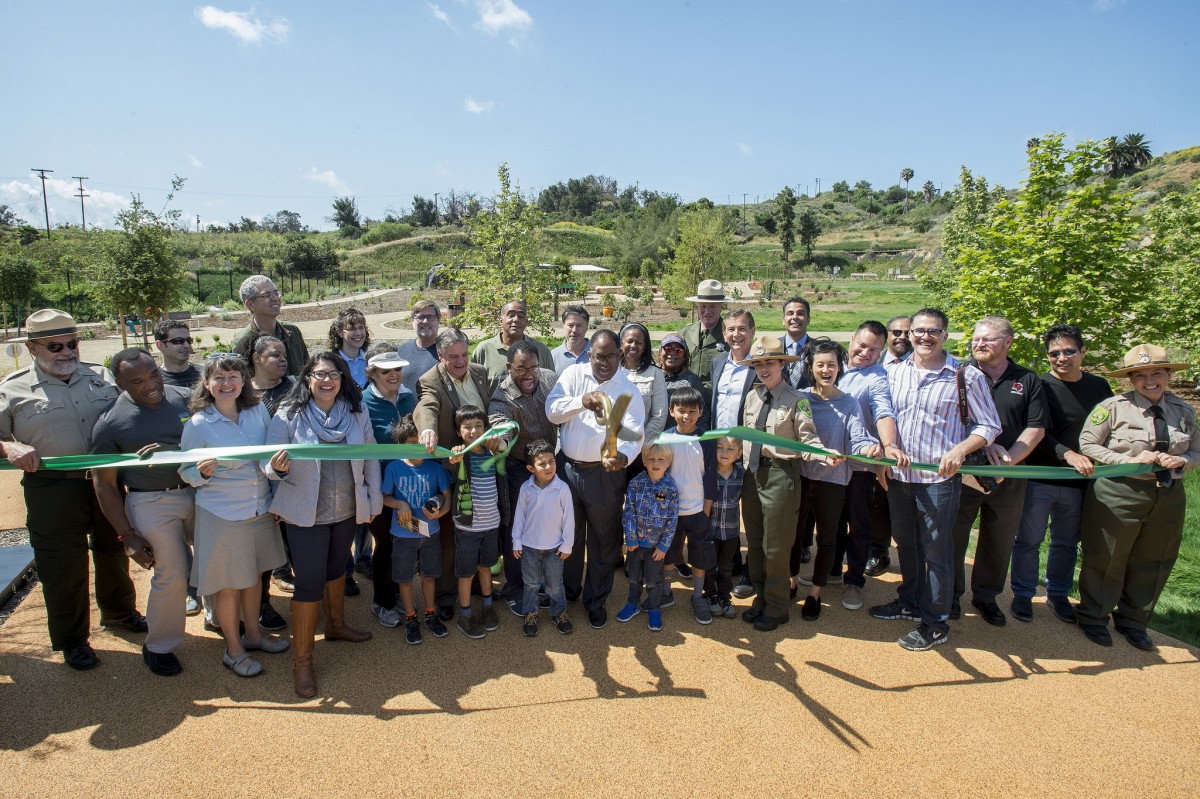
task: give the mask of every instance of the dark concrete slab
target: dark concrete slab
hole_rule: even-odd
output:
[[[0,547],[0,604],[6,602],[13,592],[18,589],[28,573],[33,568],[34,554],[32,547],[25,545]]]

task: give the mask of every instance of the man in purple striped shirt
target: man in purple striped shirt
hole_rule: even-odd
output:
[[[888,378],[902,450],[914,463],[937,464],[936,472],[907,467],[893,469],[888,498],[893,532],[896,539],[902,577],[896,600],[870,609],[874,618],[919,621],[918,627],[897,641],[904,649],[924,650],[948,641],[948,621],[954,587],[954,545],[952,533],[962,486],[957,472],[969,454],[992,443],[1000,432],[1000,422],[986,381],[979,369],[968,365],[964,371],[966,391],[973,421],[968,428],[960,418],[956,376],[958,361],[944,351],[949,319],[939,309],[925,308],[913,315],[911,326],[912,356],[889,367]]]

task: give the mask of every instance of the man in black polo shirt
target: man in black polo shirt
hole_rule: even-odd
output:
[[[980,525],[972,576],[972,604],[987,623],[1003,627],[1007,618],[995,601],[1005,584],[1014,541],[1021,518],[1027,480],[1007,478],[986,493],[980,480],[967,476],[963,480],[960,504],[953,530],[955,550],[955,586],[950,618],[955,619],[961,615],[960,598],[965,590],[965,558],[971,527],[979,515]],[[975,326],[971,343],[973,362],[987,378],[1001,424],[1001,434],[984,451],[992,465],[1015,465],[1026,459],[1043,437],[1048,419],[1041,382],[1032,371],[1009,360],[1008,356],[1014,337],[1012,325],[1002,317],[991,316],[980,319]]]
[[[144,568],[155,569],[147,602],[148,631],[143,647],[143,659],[152,672],[165,677],[180,673],[181,666],[173,651],[183,642],[189,559],[186,546],[194,531],[194,489],[182,481],[175,467],[138,467],[93,469],[94,490],[104,515],[117,532],[128,556]],[[93,432],[91,452],[99,454],[136,453],[152,445],[165,452],[179,449],[182,430],[190,415],[187,407],[190,391],[165,384],[153,356],[141,348],[128,348],[112,356],[111,369],[122,392],[99,418]]]
[[[165,384],[190,389],[201,379],[201,373],[197,366],[189,362],[193,349],[193,339],[188,327],[176,321],[168,320],[159,321],[154,330],[155,347],[160,351],[163,360],[161,372]]]

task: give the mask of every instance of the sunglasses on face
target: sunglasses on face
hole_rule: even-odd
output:
[[[64,347],[72,351],[77,351],[79,344],[78,338],[65,342],[54,342],[39,344],[51,353],[56,354],[62,351]]]
[[[193,343],[193,338],[189,337],[177,337],[173,338],[165,339],[166,343],[178,346],[181,346],[185,344],[190,345]]]
[[[392,374],[401,372],[401,367],[389,368],[384,368],[376,367],[375,371],[379,375],[384,376]],[[317,373],[313,373],[315,377]]]
[[[889,331],[893,337],[907,337],[909,334],[909,330],[897,329],[893,329]]]
[[[1067,349],[1047,351],[1047,355],[1053,359],[1061,357],[1072,357],[1078,354],[1079,350],[1074,348],[1065,348]]]

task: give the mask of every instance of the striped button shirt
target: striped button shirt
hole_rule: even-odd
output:
[[[911,358],[896,362],[888,370],[888,380],[902,447],[914,462],[937,464],[948,451],[972,434],[982,437],[990,444],[1000,434],[1001,426],[988,384],[982,372],[973,366],[967,366],[964,372],[970,415],[975,424],[968,429],[963,426],[960,416],[955,375],[959,361],[947,353],[945,363],[938,370],[919,369]],[[935,472],[908,468],[892,470],[894,478],[911,483],[934,483],[946,480]]]

